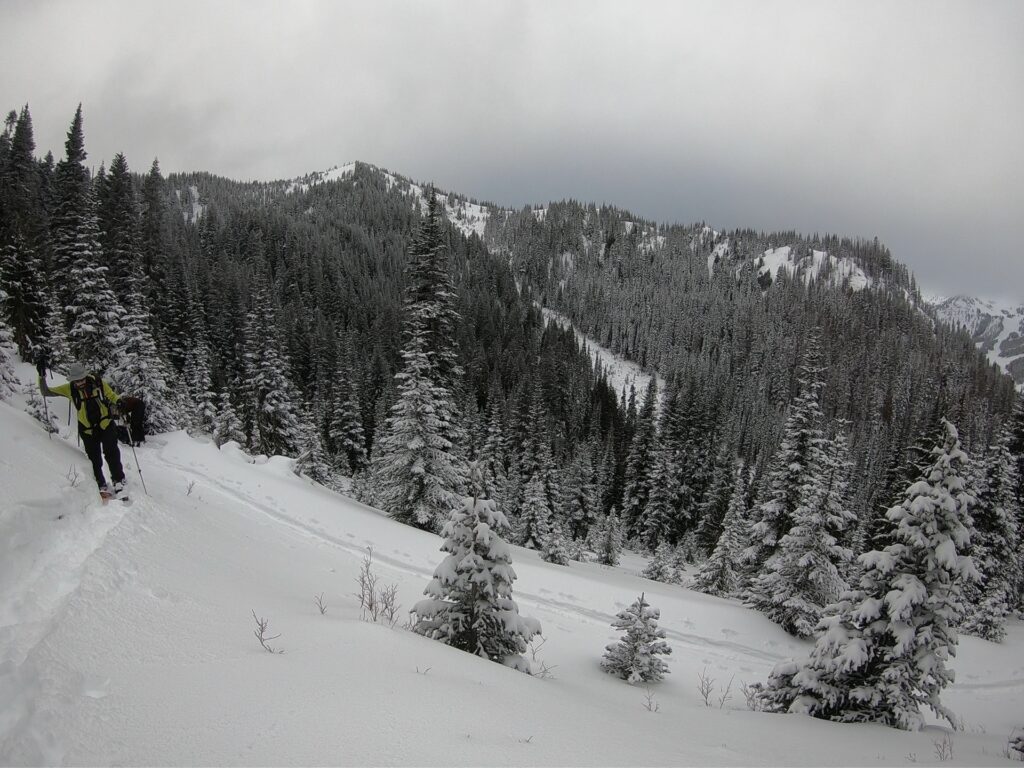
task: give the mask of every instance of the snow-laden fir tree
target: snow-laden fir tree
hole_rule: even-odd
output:
[[[792,526],[780,541],[776,552],[770,557],[761,573],[754,578],[747,592],[747,604],[761,611],[791,634],[806,638],[812,636],[825,607],[837,600],[848,587],[842,575],[853,555],[840,541],[855,521],[846,497],[847,458],[842,435],[825,445],[823,450],[813,452],[820,463],[816,472],[805,474],[806,484],[800,495],[801,503],[791,512]]]
[[[241,447],[247,443],[243,425],[231,401],[230,394],[226,391],[221,393],[213,427],[213,439],[218,448],[230,441],[237,442]]]
[[[440,551],[448,553],[436,570],[425,592],[427,599],[419,601],[412,610],[414,618],[413,631],[457,648],[526,672],[531,671],[524,655],[530,640],[542,631],[536,619],[521,616],[512,595],[512,585],[516,577],[511,561],[511,549],[502,536],[508,532],[508,522],[493,502],[479,495],[484,482],[478,464],[471,466],[473,494],[458,508],[454,509],[441,534],[445,539]]]
[[[543,475],[538,470],[526,483],[516,522],[516,544],[533,549],[541,549],[551,536],[552,520],[552,512],[548,504]]]
[[[738,461],[734,467],[732,492],[724,519],[722,532],[710,556],[700,567],[694,577],[691,588],[713,595],[726,597],[734,595],[740,587],[740,559],[747,543],[749,523],[746,506],[746,472],[742,461]]]
[[[301,426],[298,411],[298,397],[290,380],[288,363],[277,337],[278,329],[270,296],[263,279],[259,277],[245,327],[245,347],[243,362],[245,379],[242,383],[244,398],[243,422],[248,432],[248,446],[253,452],[268,455],[296,456],[302,444]]]
[[[972,557],[981,576],[980,581],[967,588],[969,612],[961,628],[964,633],[999,643],[1005,638],[1007,617],[1011,610],[1013,595],[1021,578],[1020,546],[1018,529],[1020,512],[1016,497],[1016,465],[1010,450],[1011,434],[1004,428],[981,462],[982,476],[978,487],[979,497],[972,513],[974,528],[971,539]]]
[[[496,401],[498,393],[492,392],[488,402],[486,425],[486,433],[478,458],[483,476],[486,490],[495,502],[500,504],[505,502],[505,493],[508,485],[507,464],[507,455],[505,449],[505,439],[500,406]]]
[[[353,476],[364,469],[367,463],[365,445],[365,440],[358,400],[348,376],[339,372],[341,380],[336,387],[328,419],[328,433],[332,448],[337,458],[336,464],[341,472],[349,476]]]
[[[178,428],[177,410],[183,405],[176,401],[173,390],[169,382],[170,375],[158,352],[151,330],[151,319],[142,293],[138,286],[142,274],[136,273],[136,280],[127,295],[128,303],[123,319],[124,341],[118,352],[111,377],[121,393],[146,399],[146,417],[149,432],[166,432]],[[200,404],[189,402],[186,407],[192,408]]]
[[[189,303],[189,323],[191,342],[185,354],[182,378],[187,398],[186,408],[188,417],[186,421],[193,429],[212,434],[216,413],[217,394],[213,391],[212,362],[205,315],[200,303],[193,298]],[[130,284],[140,286],[144,281],[140,266]],[[142,290],[138,289],[139,301],[144,303],[145,299]]]
[[[934,461],[921,480],[908,487],[903,504],[889,509],[893,545],[861,555],[862,570],[859,586],[828,606],[816,630],[817,640],[809,658],[794,672],[788,669],[773,675],[758,695],[776,711],[799,712],[822,718],[848,722],[874,722],[908,730],[919,730],[923,724],[922,706],[926,706],[956,727],[956,717],[940,700],[941,691],[954,679],[945,662],[955,654],[957,641],[955,626],[963,614],[963,585],[979,576],[970,557],[960,554],[969,546],[970,513],[974,500],[965,490],[966,454],[961,450],[956,427],[944,420],[945,442],[934,449]]]
[[[1019,613],[1024,613],[1024,396],[1017,394],[1014,410],[1007,429],[1010,436],[1008,447],[1013,458],[1014,467],[1013,476],[1016,480],[1015,496],[1017,503],[1018,518],[1017,529],[1018,550],[1017,561],[1020,565],[1018,581],[1011,589],[1011,607]]]
[[[296,459],[294,467],[295,474],[306,477],[328,488],[334,488],[335,475],[324,448],[320,432],[311,421],[307,420],[301,428],[302,446]]]
[[[567,548],[567,543],[563,528],[557,517],[552,517],[550,528],[547,538],[541,551],[541,559],[547,562],[558,565],[567,565],[570,558]]]
[[[711,481],[707,492],[699,505],[697,512],[698,523],[695,532],[697,545],[707,557],[712,553],[722,533],[725,519],[733,489],[734,455],[734,447],[726,442],[719,451],[713,468]]]
[[[651,466],[648,471],[649,479],[649,487],[647,501],[640,514],[638,525],[642,542],[647,549],[652,551],[657,549],[661,543],[667,543],[668,538],[688,527],[678,517],[674,502],[678,495],[676,479],[681,469],[673,465],[670,452],[664,447],[657,447],[650,454]]]
[[[596,487],[593,459],[593,446],[590,442],[579,445],[571,460],[565,473],[561,487],[562,496],[559,507],[567,522],[569,537],[573,540],[584,540],[599,514],[599,498]]]
[[[6,400],[16,391],[17,383],[13,368],[14,348],[12,334],[4,318],[0,316],[0,400]],[[0,288],[0,306],[6,297],[2,288]]]
[[[640,682],[658,682],[669,672],[668,665],[660,656],[671,654],[672,649],[664,640],[667,632],[657,626],[661,610],[648,605],[643,592],[630,607],[618,613],[612,627],[625,633],[619,642],[608,645],[601,664],[603,670],[626,680],[631,685]]]
[[[747,571],[753,575],[758,574],[777,550],[780,542],[793,523],[793,513],[799,507],[808,505],[810,491],[817,487],[825,468],[825,438],[821,429],[823,416],[820,405],[820,396],[823,385],[817,336],[813,333],[807,342],[799,379],[799,394],[789,407],[782,442],[773,459],[766,482],[766,498],[755,506],[751,513],[752,524],[749,544],[743,555]]]
[[[405,346],[402,352],[403,367],[395,377],[397,393],[383,436],[374,446],[369,489],[374,504],[402,522],[429,530],[439,530],[449,510],[458,504],[467,482],[467,469],[462,453],[465,437],[459,425],[455,389],[462,372],[454,348],[454,328],[459,318],[455,306],[456,297],[447,266],[447,249],[441,227],[441,211],[435,195],[431,194],[427,212],[412,247],[406,274]]]
[[[384,437],[376,445],[372,469],[373,503],[399,521],[427,530],[438,530],[441,523],[440,510],[453,507],[458,498],[454,489],[461,487],[463,480],[463,466],[456,455],[455,448],[444,435],[450,431],[446,426],[452,412],[443,403],[449,396],[445,390],[433,383],[434,374],[425,345],[426,337],[418,331],[403,351],[403,369],[396,377],[398,384],[397,399],[391,410]]]
[[[95,199],[88,171],[84,165],[86,155],[82,130],[82,116],[80,105],[69,130],[66,145],[66,158],[58,165],[55,179],[56,205],[52,219],[53,254],[56,274],[51,278],[57,289],[69,346],[72,355],[90,369],[102,372],[113,361],[123,338],[119,331],[123,309],[108,284],[101,249]]]
[[[653,556],[641,575],[645,578],[664,583],[675,584],[680,583],[680,573],[677,566],[676,557],[676,550],[666,541],[662,541],[656,548]]]
[[[657,400],[657,386],[656,381],[653,377],[647,389],[643,405],[637,417],[636,428],[626,462],[624,491],[622,500],[621,517],[629,538],[643,536],[643,512],[647,505],[651,489],[651,478],[652,458],[657,449],[657,421],[655,412]]]
[[[213,391],[210,352],[204,340],[199,339],[186,353],[182,378],[187,396],[186,408],[189,416],[188,421],[192,429],[202,432],[211,433],[216,419],[216,393]]]
[[[1009,752],[1015,753],[1018,760],[1024,761],[1024,725],[1018,729],[1021,733],[1015,733],[1011,735],[1008,745]]]
[[[622,524],[614,508],[590,530],[597,563],[608,566],[614,566],[618,564],[623,546],[623,535]]]
[[[0,285],[7,293],[7,297],[0,306],[20,355],[25,360],[34,361],[49,335],[45,328],[46,313],[45,274],[41,257],[47,242],[45,212],[41,195],[41,174],[34,155],[35,145],[31,118],[27,104],[18,116],[10,142],[10,149],[5,162],[0,162]]]

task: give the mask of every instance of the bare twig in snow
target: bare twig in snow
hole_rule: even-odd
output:
[[[934,752],[938,761],[945,761],[952,760],[954,755],[952,736],[946,733],[941,741],[933,741]]]
[[[270,641],[278,639],[281,635],[267,636],[268,620],[257,616],[253,609],[252,614],[257,626],[257,630],[254,630],[254,634],[264,649],[270,653],[275,654],[284,654],[283,650],[276,649],[269,645]]]

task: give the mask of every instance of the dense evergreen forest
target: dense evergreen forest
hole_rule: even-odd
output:
[[[437,531],[469,486],[468,461],[478,462],[483,493],[509,518],[516,542],[537,548],[553,562],[589,551],[611,564],[624,542],[662,557],[702,561],[701,589],[743,597],[801,635],[858,571],[854,556],[886,543],[888,514],[926,467],[951,422],[967,455],[980,530],[974,541],[985,578],[975,591],[997,613],[1020,603],[1022,414],[1011,382],[974,349],[968,336],[938,323],[922,305],[912,278],[879,243],[793,233],[716,232],[705,226],[660,226],[614,208],[567,202],[513,212],[488,205],[482,236],[457,225],[468,200],[423,188],[364,163],[336,181],[239,183],[201,173],[163,176],[156,161],[141,175],[120,154],[92,170],[87,161],[81,108],[73,118],[62,159],[37,158],[28,107],[9,114],[0,142],[0,284],[4,323],[20,356],[59,372],[71,359],[83,362],[148,403],[151,430],[184,428],[217,441],[237,440],[252,453],[293,455],[299,471],[326,485],[344,488],[408,523]],[[570,330],[543,322],[542,305],[558,309],[595,341],[661,375],[666,391],[616,392]],[[770,598],[792,576],[781,554],[806,552],[809,530],[825,531],[814,547],[831,582],[787,587],[808,592],[801,611],[781,610]],[[765,253],[784,246],[807,264],[828,253],[819,269],[765,270]],[[853,265],[866,284],[842,279]]]

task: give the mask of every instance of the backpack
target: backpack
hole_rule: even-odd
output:
[[[106,399],[102,378],[91,373],[86,379],[86,386],[82,388],[77,387],[72,383],[70,388],[71,392],[71,398],[77,411],[80,413],[84,402],[86,416],[89,426],[89,430],[99,426],[104,418],[110,418],[111,403]]]

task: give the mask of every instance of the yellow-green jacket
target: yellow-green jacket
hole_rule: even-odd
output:
[[[79,431],[90,436],[98,425],[100,432],[105,431],[114,418],[110,408],[120,400],[120,396],[100,376],[90,375],[86,379],[86,388],[79,390],[70,382],[50,388],[43,378],[39,379],[40,390],[44,397],[62,396],[70,399],[76,408]]]

